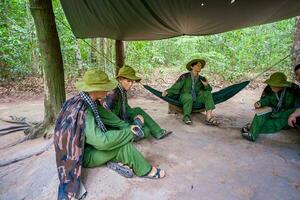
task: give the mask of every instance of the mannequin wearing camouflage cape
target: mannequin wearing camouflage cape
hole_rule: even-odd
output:
[[[299,102],[296,106],[296,110],[289,116],[288,122],[289,126],[293,127],[297,126],[300,127],[300,104]],[[300,68],[300,64],[298,64],[294,69],[296,80],[299,83],[297,84],[293,84],[292,87],[294,90],[295,95],[299,98],[300,98]]]
[[[117,82],[109,80],[105,72],[95,69],[87,71],[82,80],[77,82],[76,86],[81,92],[65,102],[58,116],[55,127],[54,140],[57,167],[60,184],[59,183],[58,196],[59,200],[79,199],[83,196],[80,190],[82,186],[80,178],[82,166],[87,167],[93,167],[102,165],[109,161],[120,162],[132,168],[136,175],[154,179],[165,177],[165,172],[159,168],[153,167],[148,163],[140,152],[133,146],[132,141],[134,137],[137,133],[136,126],[125,126],[119,130],[108,130],[102,120],[100,113],[104,112],[103,108],[98,101],[98,99],[103,99],[107,92],[116,87]],[[105,118],[109,122],[109,115]]]
[[[216,126],[220,124],[212,114],[213,109],[215,109],[215,105],[211,93],[212,89],[205,78],[199,75],[199,74],[204,67],[206,63],[203,59],[193,59],[185,66],[190,72],[181,75],[177,81],[173,84],[171,88],[168,89],[163,92],[162,96],[175,96],[179,95],[179,99],[183,106],[183,119],[184,123],[188,124],[192,123],[190,115],[191,115],[193,103],[201,102],[204,103],[206,112],[206,124]]]
[[[241,133],[244,138],[250,141],[255,141],[260,134],[274,133],[279,131],[284,128],[288,128],[288,119],[291,114],[295,111],[295,105],[299,103],[299,98],[296,97],[291,86],[291,83],[287,81],[287,77],[282,72],[277,72],[272,74],[269,79],[264,82],[269,85],[264,89],[261,99],[254,104],[254,107],[257,109],[262,108],[267,106],[273,108],[268,112],[266,112],[259,115],[257,114],[255,115],[251,125],[249,124],[242,128]]]
[[[122,120],[130,124],[134,124],[138,125],[143,129],[144,137],[148,137],[150,134],[156,139],[161,139],[167,136],[173,132],[162,129],[143,109],[139,107],[131,108],[128,104],[127,96],[127,92],[132,86],[134,81],[138,82],[142,79],[138,77],[137,78],[135,70],[129,66],[125,66],[120,68],[119,72],[116,78],[120,84],[116,87],[113,91],[109,92],[102,103],[104,107],[110,110],[118,116]]]

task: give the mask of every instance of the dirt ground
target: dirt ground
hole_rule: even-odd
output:
[[[221,122],[221,127],[211,127],[204,124],[204,114],[193,114],[193,125],[189,126],[183,124],[180,115],[167,114],[167,103],[155,98],[149,94],[147,97],[130,98],[130,104],[144,108],[163,128],[175,131],[171,136],[159,141],[149,138],[135,144],[138,148],[153,165],[157,165],[166,170],[167,176],[160,180],[152,180],[136,177],[129,179],[124,178],[104,166],[88,169],[84,169],[82,179],[88,192],[86,200],[113,199],[131,200],[174,199],[229,200],[300,200],[300,139],[299,130],[293,129],[281,131],[279,134],[263,135],[254,143],[249,142],[241,138],[239,130],[246,122],[250,122],[253,116],[252,104],[259,98],[261,90],[254,90],[246,89],[231,99],[217,106],[216,115]],[[0,168],[0,200],[55,200],[57,196],[58,179],[56,169],[54,150],[53,146],[49,150],[40,155]],[[26,142],[10,148],[3,147],[23,137],[23,133],[19,132],[0,137],[0,156],[1,161],[7,160],[36,151],[45,146],[49,141],[42,138]],[[39,121],[43,116],[43,102],[41,98],[28,101],[0,103],[0,117],[6,117],[10,115],[25,116],[32,120]],[[0,121],[0,127],[9,126]]]

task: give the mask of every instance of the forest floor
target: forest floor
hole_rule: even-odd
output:
[[[130,105],[142,107],[164,128],[173,130],[173,134],[162,140],[156,140],[152,138],[145,139],[135,144],[151,164],[155,165],[159,164],[161,168],[166,170],[166,177],[160,180],[151,180],[137,177],[126,179],[104,166],[83,170],[82,179],[88,193],[86,200],[112,199],[133,200],[171,199],[236,200],[258,200],[269,199],[300,200],[300,139],[299,130],[293,129],[281,131],[277,134],[261,135],[255,143],[249,142],[241,138],[240,129],[245,123],[250,122],[253,116],[253,104],[260,96],[262,88],[252,85],[224,103],[217,105],[215,114],[221,123],[220,127],[213,127],[204,125],[204,114],[192,114],[193,125],[189,126],[182,123],[180,115],[168,114],[168,107],[167,103],[156,98],[148,92],[143,92],[137,86],[129,101]],[[0,200],[55,200],[57,196],[58,181],[53,144],[49,150],[41,154],[4,167],[0,167]],[[42,93],[35,95],[36,91],[28,94],[16,90],[8,95],[2,95],[0,101],[0,118],[6,118],[11,115],[26,117],[34,121],[40,121],[43,117],[43,104]],[[42,138],[24,142],[8,149],[3,147],[25,136],[22,132],[18,132],[2,136],[0,140],[0,161],[8,160],[37,151],[45,146],[51,141]],[[169,83],[162,83],[158,81],[151,86],[158,88],[166,88]],[[0,121],[0,128],[11,125]]]
[[[39,99],[43,97],[44,86],[42,77],[23,77],[19,78],[16,78],[12,80],[4,82],[0,82],[0,103],[5,103],[21,101],[30,101],[34,99]],[[162,91],[172,85],[183,72],[176,70],[169,70],[163,73],[158,69],[153,69],[151,75],[141,75],[144,77],[141,83],[150,85],[155,88]],[[209,74],[205,76],[208,78],[209,83],[217,89],[222,88],[231,84],[231,82],[225,80],[221,77],[215,74]],[[65,85],[66,92],[69,96],[76,93],[76,89],[74,86],[77,79],[76,77],[67,77]],[[139,84],[136,84],[130,92],[131,97],[132,96],[136,95],[141,96],[147,96],[148,92]],[[268,76],[268,74],[265,74],[266,76],[253,81],[249,84],[248,88],[255,89],[259,87],[262,83]],[[237,80],[233,82],[241,82],[249,79],[246,78],[239,81]]]

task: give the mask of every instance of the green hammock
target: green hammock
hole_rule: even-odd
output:
[[[251,81],[245,81],[240,83],[232,85],[220,90],[217,92],[212,93],[215,104],[221,103],[227,100],[235,95],[247,86],[250,82]],[[156,96],[164,100],[173,105],[175,105],[181,107],[182,107],[182,103],[179,100],[178,96],[164,97],[162,96],[162,92],[159,91],[147,85],[143,85],[145,89],[146,89],[152,93]],[[193,105],[193,109],[201,109],[205,108],[203,103],[194,103]]]

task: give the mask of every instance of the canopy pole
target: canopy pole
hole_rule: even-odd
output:
[[[117,76],[119,70],[123,65],[124,67],[125,60],[124,43],[122,40],[116,40],[115,42],[116,62],[116,74]]]

